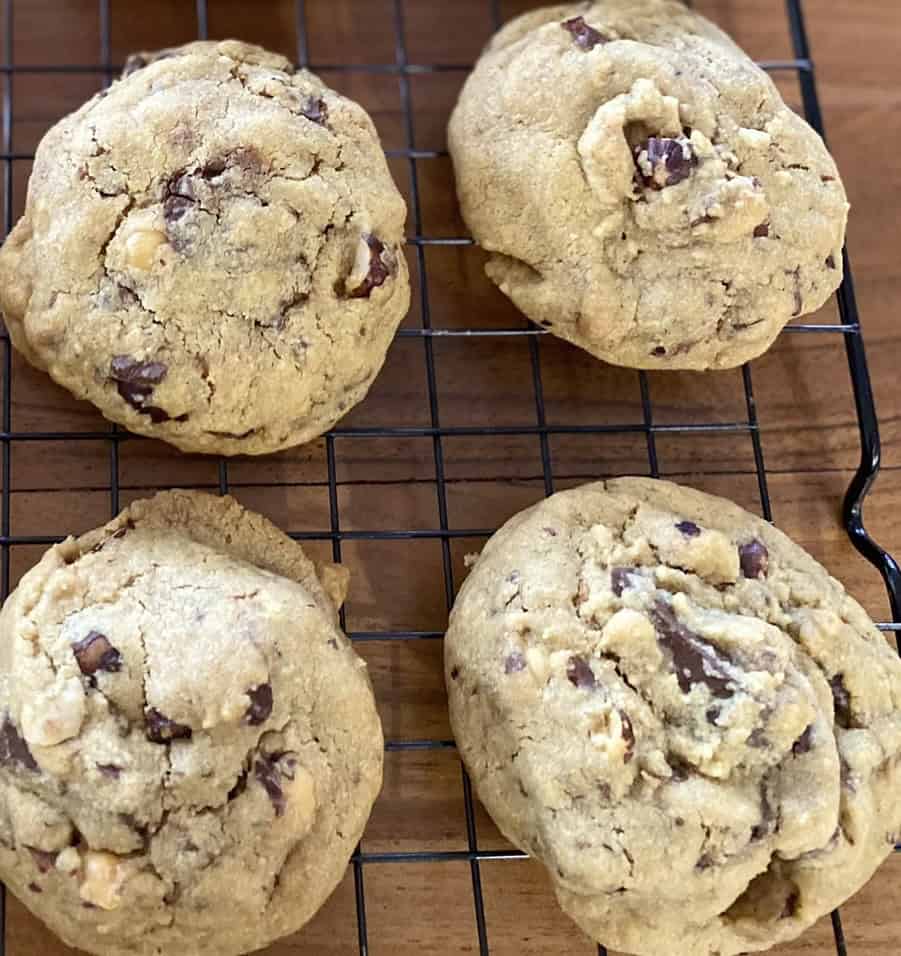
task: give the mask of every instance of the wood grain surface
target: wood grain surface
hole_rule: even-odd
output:
[[[849,244],[886,451],[883,474],[866,506],[866,523],[884,545],[901,553],[901,392],[899,388],[901,273],[898,190],[901,185],[901,60],[898,56],[896,2],[809,0],[805,4],[828,133],[852,202]],[[879,621],[890,613],[878,573],[853,551],[840,523],[840,502],[859,458],[856,418],[841,335],[788,333],[751,368],[775,521],[845,582]],[[111,441],[74,436],[109,431],[102,418],[12,355],[10,384],[12,432],[55,431],[67,437],[48,441],[13,440],[10,444],[11,535],[61,535],[95,526],[110,516]],[[446,117],[466,73],[459,69],[409,75],[414,142],[408,143],[397,73],[340,72],[330,64],[396,64],[395,0],[306,0],[308,51],[327,82],[366,105],[388,149],[444,150]],[[649,472],[637,373],[601,365],[580,351],[545,336],[539,348],[548,424],[631,425],[629,432],[548,436],[555,488],[607,475]],[[367,863],[364,870],[369,952],[373,956],[478,953],[471,870],[465,860],[440,863]],[[342,530],[439,528],[433,438],[415,435],[334,439]],[[354,573],[346,620],[350,631],[443,630],[447,614],[439,538],[344,542],[341,556]],[[384,787],[363,842],[366,853],[467,849],[460,767],[455,750],[389,752]],[[434,339],[434,364],[441,426],[534,426],[537,407],[527,338]],[[451,529],[489,530],[545,493],[540,442],[534,433],[499,437],[455,436],[442,439]],[[594,950],[558,910],[541,867],[530,861],[491,861],[479,866],[492,955],[591,954]],[[449,738],[439,639],[359,643],[370,665],[388,740]],[[326,443],[322,441],[264,459],[232,461],[227,468],[233,494],[291,531],[327,532],[330,527]],[[425,303],[435,328],[522,327],[522,318],[483,276],[481,255],[475,248],[426,246],[427,284],[404,325],[420,327]],[[96,0],[14,0],[12,62],[54,67],[101,62],[100,9]],[[749,433],[674,433],[655,437],[661,473],[760,509],[760,495]],[[471,64],[492,30],[489,0],[400,0],[409,63]],[[431,424],[424,344],[419,338],[400,338],[368,399],[341,425],[428,428]],[[748,422],[740,371],[650,375],[655,422],[668,425]],[[99,88],[102,72],[16,74],[9,83],[12,152],[30,153],[48,126]],[[901,855],[896,854],[841,912],[849,955],[897,955],[901,933]],[[121,441],[117,469],[123,502],[165,486],[218,488],[218,464],[147,439]],[[172,45],[196,37],[195,4],[186,0],[110,0],[111,62],[120,63],[131,50]],[[294,0],[208,0],[210,35],[242,37],[299,58]],[[785,12],[780,0],[706,0],[698,5],[760,60],[791,56]],[[306,930],[267,949],[268,956],[356,953],[354,882],[351,872]],[[410,215],[410,234],[463,236],[448,159],[441,155],[415,162],[422,221]],[[11,956],[60,956],[68,951],[10,897],[6,951]],[[781,956],[835,952],[828,918],[794,944],[777,949]],[[484,538],[476,535],[451,540],[455,586],[464,576],[463,554],[478,549]],[[11,548],[12,583],[38,559],[43,547],[23,544]],[[12,218],[21,212],[30,161],[14,161]],[[502,849],[506,845],[482,810],[477,811],[479,847]],[[403,157],[390,160],[398,182],[411,198],[411,164]],[[795,77],[781,72],[777,80],[791,105],[801,102]],[[517,0],[500,4],[505,18],[537,4]],[[833,300],[815,321],[839,321]],[[415,250],[408,250],[417,288],[423,291]],[[309,550],[326,557],[331,543],[319,539]]]

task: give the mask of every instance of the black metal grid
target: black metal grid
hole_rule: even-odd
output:
[[[297,540],[330,540],[334,560],[341,561],[343,540],[440,540],[447,608],[451,607],[455,592],[451,540],[490,536],[494,528],[454,529],[449,528],[443,441],[444,437],[533,435],[539,445],[545,494],[554,493],[554,475],[549,440],[552,435],[618,433],[644,434],[650,475],[659,476],[656,435],[726,432],[747,434],[751,440],[763,515],[769,521],[772,513],[750,366],[741,369],[747,420],[730,422],[655,424],[647,373],[637,372],[642,408],[641,424],[549,425],[545,417],[540,350],[543,328],[450,329],[434,327],[431,320],[426,247],[472,245],[470,237],[437,237],[424,233],[418,162],[447,156],[446,150],[417,150],[410,76],[427,73],[469,70],[470,64],[414,64],[408,57],[404,0],[393,0],[395,51],[394,64],[321,64],[310,58],[306,0],[296,0],[296,59],[299,65],[331,71],[397,75],[403,111],[405,148],[387,151],[389,156],[407,161],[411,185],[411,234],[408,239],[419,275],[422,328],[399,330],[398,338],[416,338],[422,342],[427,381],[430,423],[427,427],[337,427],[325,436],[330,528],[321,532],[292,533]],[[344,438],[421,437],[432,439],[439,528],[342,531],[338,496],[337,447]],[[438,337],[527,337],[535,405],[535,425],[468,427],[442,427],[433,342]],[[785,334],[831,334],[843,337],[859,423],[861,462],[845,498],[844,523],[854,545],[881,572],[888,591],[892,620],[878,624],[883,631],[901,631],[901,570],[895,560],[868,535],[862,517],[863,502],[880,468],[880,437],[847,250],[843,253],[845,277],[838,294],[839,324],[799,323],[786,327]],[[12,452],[17,442],[105,440],[108,444],[110,514],[120,511],[119,446],[123,440],[141,440],[113,426],[106,432],[13,431],[11,416],[12,347],[5,328],[0,332],[2,355],[2,495],[0,499],[0,595],[5,600],[10,584],[10,548],[16,545],[49,545],[62,539],[63,535],[11,535],[10,485]],[[491,954],[480,872],[481,861],[523,859],[522,852],[479,849],[473,794],[468,775],[462,770],[467,850],[367,853],[360,845],[352,856],[359,953],[368,956],[369,946],[365,902],[365,868],[374,864],[460,861],[469,863],[478,946],[481,956]],[[4,36],[2,147],[5,235],[13,226],[13,163],[34,159],[32,154],[12,151],[14,76],[29,73],[97,74],[104,86],[111,82],[119,67],[111,62],[111,0],[99,0],[99,64],[13,65],[13,0],[2,0]],[[761,62],[763,69],[796,74],[807,119],[822,135],[824,131],[801,0],[784,0],[794,59]],[[349,632],[354,642],[440,640],[441,630],[381,630]],[[434,739],[386,741],[386,751],[453,749],[453,741]],[[208,7],[217,0],[195,0],[198,38],[208,37]],[[831,915],[838,956],[848,954],[838,910]],[[229,491],[229,462],[223,458],[218,463],[218,487],[223,495]],[[0,885],[0,956],[5,953],[5,890]],[[500,0],[487,0],[495,28],[502,23]]]

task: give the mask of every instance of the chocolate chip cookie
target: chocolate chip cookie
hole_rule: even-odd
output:
[[[665,482],[631,478],[588,485],[556,495],[515,517],[489,541],[457,598],[446,640],[446,672],[453,732],[481,799],[506,837],[546,864],[562,907],[589,936],[619,951],[647,956],[724,956],[760,950],[793,938],[860,888],[892,850],[901,832],[901,663],[857,602],[819,564],[775,528],[725,500]]]
[[[488,274],[529,318],[607,362],[638,368],[727,368],[763,353],[790,319],[819,308],[840,282],[848,204],[835,165],[819,136],[785,105],[772,81],[717,27],[675,0],[601,0],[538,9],[511,21],[494,37],[465,86],[449,125],[449,139],[463,214],[477,241],[489,252]]]
[[[0,302],[13,342],[32,364],[130,430],[164,439],[187,451],[258,454],[311,440],[326,430],[367,393],[409,303],[409,279],[403,248],[405,204],[392,181],[373,123],[361,107],[325,86],[317,77],[259,48],[231,41],[198,43],[129,61],[125,77],[50,130],[38,148],[24,215],[0,252]]]
[[[0,877],[15,894],[70,945],[103,956],[230,956],[259,948],[307,923],[340,880],[381,785],[383,736],[365,666],[338,626],[336,607],[343,599],[347,578],[338,567],[314,568],[299,545],[231,499],[172,491],[134,504],[105,527],[52,548],[21,582],[0,615]]]

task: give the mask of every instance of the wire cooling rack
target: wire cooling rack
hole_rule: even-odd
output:
[[[296,58],[300,65],[336,72],[387,74],[398,79],[405,148],[388,150],[389,157],[407,164],[411,187],[410,251],[417,270],[421,327],[401,329],[397,338],[420,341],[427,385],[429,425],[421,427],[338,427],[325,436],[329,529],[293,534],[298,539],[330,542],[334,560],[341,561],[344,541],[432,539],[441,543],[444,597],[449,610],[456,592],[451,545],[457,539],[480,539],[492,533],[492,528],[454,529],[449,522],[444,440],[458,438],[532,436],[539,445],[544,492],[551,495],[556,485],[550,445],[551,436],[630,433],[644,436],[649,474],[659,476],[657,441],[658,435],[735,432],[750,437],[762,512],[770,520],[771,505],[750,367],[741,370],[746,418],[736,422],[657,424],[647,374],[638,372],[643,422],[638,424],[570,425],[547,424],[540,353],[544,330],[525,325],[513,328],[441,328],[432,322],[427,248],[435,246],[471,246],[469,237],[430,235],[424,224],[422,163],[447,157],[446,151],[417,149],[411,77],[441,72],[469,70],[470,65],[422,64],[409,59],[405,0],[393,0],[394,64],[319,64],[311,55],[307,25],[309,1],[295,0]],[[339,498],[339,447],[345,440],[371,437],[431,439],[438,528],[343,530]],[[444,338],[524,337],[528,348],[534,404],[534,424],[443,427],[434,343]],[[854,546],[882,573],[888,591],[893,620],[879,625],[885,631],[901,631],[901,572],[896,562],[866,533],[861,507],[880,466],[879,432],[848,257],[844,252],[845,278],[837,295],[839,324],[801,323],[791,325],[784,334],[826,334],[843,338],[859,425],[861,462],[845,498],[844,522]],[[120,447],[124,441],[136,439],[114,426],[103,432],[14,431],[11,412],[12,359],[9,336],[2,330],[2,498],[0,504],[0,586],[4,600],[10,588],[10,549],[17,545],[50,545],[63,535],[15,535],[11,533],[11,464],[15,447],[30,441],[102,440],[108,444],[110,514],[120,511]],[[365,841],[352,857],[358,945],[361,956],[369,953],[370,933],[366,908],[366,870],[374,864],[460,862],[469,865],[478,949],[482,956],[492,953],[481,875],[482,862],[523,858],[514,851],[479,848],[473,792],[465,770],[461,779],[466,831],[466,850],[391,852],[366,852]],[[16,77],[31,73],[96,74],[100,83],[110,83],[120,67],[111,60],[111,0],[99,0],[99,45],[102,62],[85,65],[13,65],[13,0],[2,0],[4,37],[2,154],[6,233],[13,225],[14,164],[32,159],[34,154],[13,151],[13,90]],[[822,134],[823,126],[801,0],[785,0],[794,58],[762,63],[766,70],[796,75],[807,120]],[[441,630],[374,630],[349,632],[354,641],[432,641],[443,637]],[[454,742],[444,739],[388,740],[387,751],[449,750]],[[208,37],[210,8],[220,0],[195,0],[197,37]],[[838,911],[832,917],[836,949],[840,956],[848,952]],[[0,956],[6,952],[5,895],[0,887]],[[229,492],[229,461],[218,462],[218,486],[221,493]],[[495,29],[502,21],[500,0],[487,0]]]

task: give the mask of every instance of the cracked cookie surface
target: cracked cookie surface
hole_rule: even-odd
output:
[[[372,121],[362,108],[279,56],[237,41],[202,42],[129,60],[124,77],[50,130],[38,148],[24,215],[0,252],[0,303],[14,343],[27,359],[77,396],[93,402],[106,417],[137,432],[165,439],[186,451],[256,455],[311,440],[321,434],[366,395],[409,304],[408,271],[403,249],[406,208],[391,176]]]
[[[334,565],[316,569],[297,544],[233,500],[186,492],[170,492],[134,504],[105,527],[53,547],[23,579],[0,614],[0,876],[11,890],[69,944],[103,956],[229,956],[259,948],[307,923],[341,878],[381,785],[383,737],[365,665],[339,627],[336,608],[343,600],[347,575]]]
[[[446,639],[446,674],[453,731],[480,798],[505,836],[546,865],[562,907],[589,935],[611,948],[644,956],[734,956],[793,938],[860,888],[892,851],[901,828],[901,663],[857,602],[820,565],[778,530],[730,502],[670,483],[630,477],[560,493],[514,517],[488,542],[457,598]]]
[[[462,212],[475,238],[489,254],[488,275],[530,319],[609,363],[642,368],[726,368],[762,354],[790,318],[818,309],[839,284],[848,204],[834,163],[819,136],[784,104],[773,82],[717,27],[673,0],[605,0],[542,8],[512,20],[493,38],[461,93],[448,130]]]

